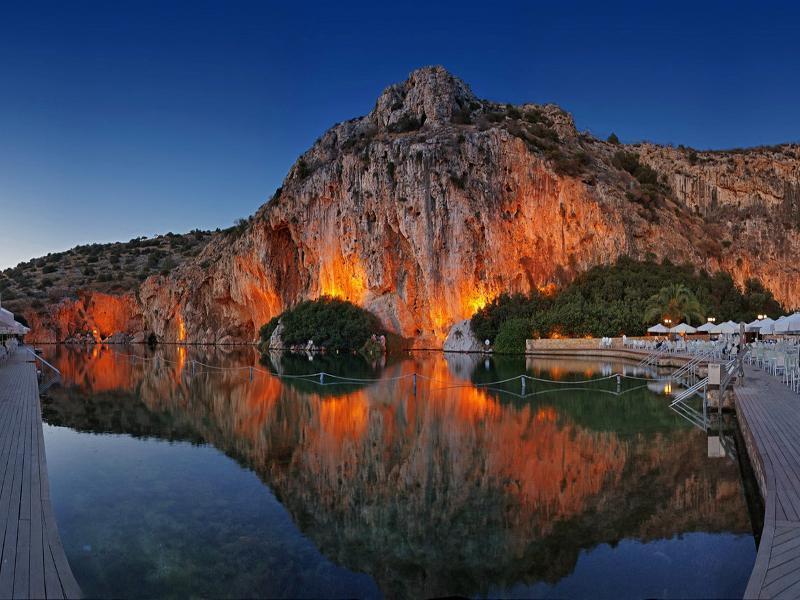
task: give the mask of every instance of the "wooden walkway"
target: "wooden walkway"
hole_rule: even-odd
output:
[[[0,516],[0,535],[2,539],[2,555],[0,559],[0,598],[73,598],[81,596],[81,591],[72,573],[62,545],[51,505],[36,370],[27,352],[18,349],[16,354],[0,364]]]
[[[765,505],[764,526],[755,564],[745,594],[745,598],[800,598],[800,397],[781,384],[780,379],[747,366],[744,384],[735,388],[737,415]]]

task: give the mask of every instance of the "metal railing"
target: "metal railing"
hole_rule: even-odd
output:
[[[685,403],[685,401],[698,394],[703,390],[703,398],[705,394],[708,383],[708,378],[707,376],[690,387],[678,394],[673,400],[669,406],[673,406],[680,403]]]
[[[677,380],[687,375],[696,374],[697,368],[702,362],[707,361],[710,357],[710,353],[702,353],[692,358],[689,362],[688,362],[671,374],[672,380]]]
[[[61,381],[61,371],[54,366],[27,346],[23,349],[31,354],[35,360],[37,371],[38,386],[40,395],[44,394],[50,387]]]

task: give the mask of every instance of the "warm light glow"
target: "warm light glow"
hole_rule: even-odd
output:
[[[186,334],[184,321],[182,315],[178,314],[178,341],[183,343],[186,339]]]
[[[546,284],[536,286],[539,293],[545,296],[552,296],[556,293],[557,289],[556,285],[553,283],[548,283]]]
[[[319,292],[321,296],[328,296],[346,300],[358,304],[362,302],[367,289],[367,277],[366,272],[360,260],[357,256],[344,257],[338,248],[327,255],[322,255],[319,270]]]

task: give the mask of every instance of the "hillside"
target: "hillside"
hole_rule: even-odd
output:
[[[386,327],[418,346],[439,346],[453,322],[468,317],[500,293],[559,288],[595,265],[612,263],[621,256],[689,264],[709,272],[728,271],[740,287],[752,278],[759,280],[787,307],[800,306],[800,276],[796,257],[800,249],[800,146],[790,145],[711,153],[649,144],[623,145],[577,131],[571,116],[556,105],[507,105],[477,98],[467,85],[438,66],[414,71],[405,82],[386,88],[368,115],[335,125],[298,159],[275,195],[232,235],[215,237],[196,255],[165,274],[157,273],[144,281],[128,317],[114,320],[115,329],[152,331],[163,341],[222,343],[254,341],[261,325],[297,301],[326,294],[350,299],[377,314]],[[38,335],[57,339],[65,337],[63,328]],[[69,326],[80,327],[81,315]]]
[[[134,238],[127,242],[81,245],[63,252],[52,253],[0,271],[0,293],[4,306],[35,325],[53,327],[54,308],[67,306],[92,297],[123,298],[134,295],[142,281],[155,274],[168,275],[172,270],[198,254],[215,234],[207,231],[195,230],[186,234],[169,233],[149,238]]]

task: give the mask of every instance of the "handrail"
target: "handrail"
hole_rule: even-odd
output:
[[[670,405],[671,406],[675,406],[676,404],[683,403],[687,399],[691,397],[697,393],[701,388],[705,387],[708,383],[708,376],[699,381],[676,396]]]
[[[702,353],[694,357],[688,362],[681,367],[672,374],[672,378],[675,379],[682,377],[684,374],[688,373],[695,367],[705,360],[707,361],[711,354],[710,352],[702,352]]]
[[[60,370],[32,350],[28,346],[24,346],[23,349],[30,353],[33,357],[49,367],[51,369],[59,375],[61,375]]]

